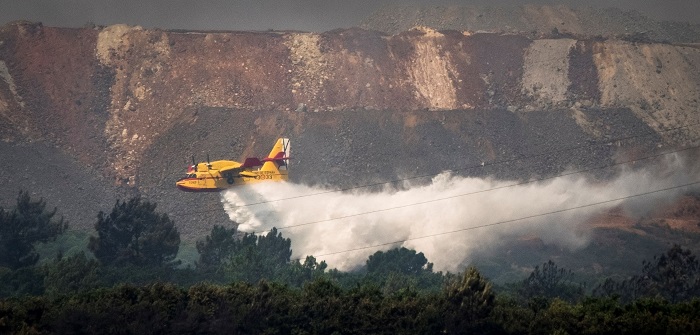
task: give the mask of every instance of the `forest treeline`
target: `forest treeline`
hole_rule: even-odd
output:
[[[32,200],[26,192],[20,192],[13,210],[0,209],[0,333],[225,333],[260,334],[446,333],[453,334],[480,333],[511,334],[547,333],[646,334],[674,333],[700,333],[700,267],[694,254],[678,245],[644,263],[639,274],[623,279],[608,279],[593,289],[577,281],[574,274],[550,261],[535,267],[525,280],[496,287],[473,266],[458,274],[435,272],[423,253],[403,248],[376,252],[367,259],[361,270],[350,272],[337,271],[310,256],[303,260],[292,260],[291,241],[274,229],[265,235],[241,234],[234,228],[215,226],[207,237],[197,242],[198,259],[194,266],[184,268],[176,258],[181,239],[174,222],[156,210],[156,205],[138,197],[117,202],[110,213],[98,212],[94,233],[88,243],[89,254],[60,255],[40,265],[35,246],[54,240],[68,229],[68,223],[56,217],[56,209],[47,210],[44,200]]]

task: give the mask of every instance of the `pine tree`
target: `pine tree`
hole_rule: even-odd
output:
[[[197,268],[201,269],[214,268],[220,267],[233,253],[237,245],[237,241],[235,235],[238,229],[234,228],[228,229],[222,226],[215,225],[210,234],[203,240],[197,241],[196,248],[200,255],[199,259],[196,263]]]
[[[121,202],[117,201],[111,213],[107,215],[100,211],[98,215],[98,220],[95,226],[98,236],[90,236],[89,248],[100,262],[105,265],[122,265],[131,264],[139,266],[150,266],[173,265],[179,248],[180,236],[174,222],[169,219],[168,215],[155,212],[156,204],[146,201],[142,201],[140,197],[135,197],[127,201]]]
[[[408,275],[418,275],[424,272],[432,272],[433,264],[428,262],[427,259],[422,252],[416,254],[416,251],[401,247],[384,252],[378,251],[369,257],[366,263],[368,272],[373,273],[388,273],[393,272]]]
[[[55,208],[51,211],[46,211],[46,203],[43,198],[36,201],[32,201],[27,191],[21,191],[18,196],[16,207],[10,212],[0,208],[0,267],[5,267],[13,269],[35,265],[39,259],[39,255],[34,250],[36,244],[53,241],[69,227],[62,217],[58,220],[54,219],[57,209]]]
[[[447,285],[444,293],[446,304],[444,307],[445,326],[447,333],[454,334],[461,334],[484,333],[490,328],[487,319],[494,307],[495,294],[493,292],[491,283],[486,280],[475,267],[469,267],[460,278]]]
[[[257,236],[253,234],[246,234],[237,242],[232,255],[228,260],[226,266],[227,274],[231,280],[236,280],[245,281],[249,283],[254,283],[262,279],[274,280],[280,278],[289,267],[290,258],[292,253],[291,246],[291,240],[282,236],[274,227],[268,234],[261,236]]]

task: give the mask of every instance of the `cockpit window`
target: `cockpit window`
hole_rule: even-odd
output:
[[[196,178],[196,174],[188,174],[187,177],[190,178]]]

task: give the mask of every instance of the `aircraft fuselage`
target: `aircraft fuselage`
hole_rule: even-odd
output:
[[[216,161],[209,164],[205,163],[201,163],[197,164],[197,172],[189,172],[186,177],[179,179],[176,184],[179,190],[190,192],[218,192],[236,186],[251,184],[264,181],[281,180],[286,180],[287,175],[286,171],[280,171],[276,173],[273,171],[266,171],[259,169],[247,169],[237,168],[221,173],[218,166],[224,166],[229,167],[242,165],[234,161]]]
[[[189,166],[185,177],[180,179],[175,183],[178,189],[189,192],[216,192],[237,186],[267,181],[283,181],[288,179],[288,164],[290,148],[289,138],[279,138],[268,156],[261,160],[257,158],[247,158],[244,163],[228,160],[219,160],[211,162],[203,162]]]

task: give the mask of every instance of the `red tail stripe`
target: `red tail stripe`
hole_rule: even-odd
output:
[[[279,152],[273,157],[268,157],[263,159],[262,161],[266,162],[269,161],[288,160],[291,158],[289,157],[285,157],[285,153],[283,152]]]

